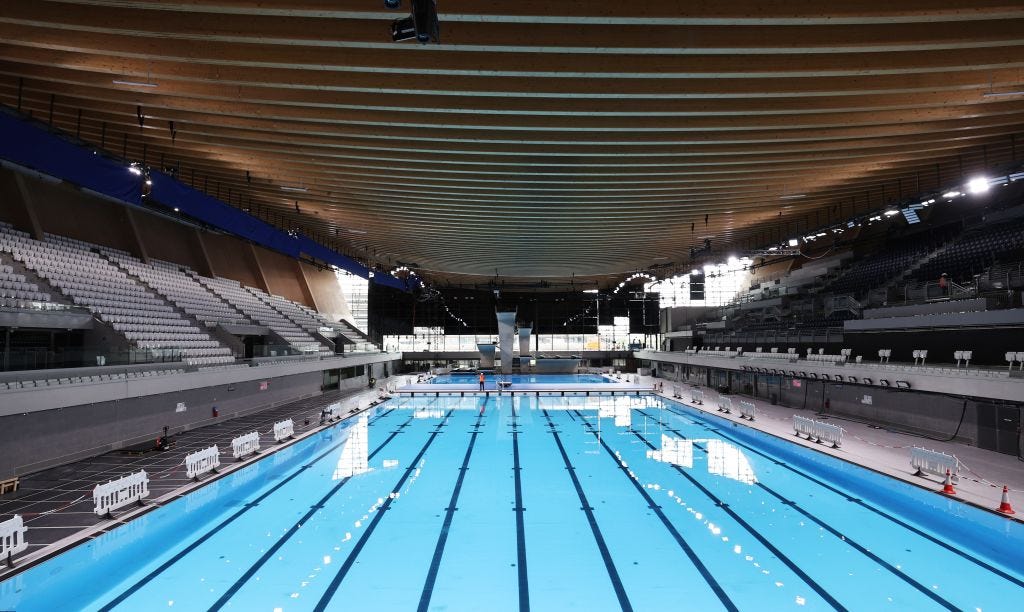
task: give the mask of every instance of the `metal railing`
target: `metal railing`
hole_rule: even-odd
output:
[[[12,348],[0,352],[0,371],[40,370],[83,367],[94,367],[98,365],[121,366],[147,364],[159,364],[181,362],[183,357],[180,351],[169,349],[130,349],[115,351],[75,348]]]

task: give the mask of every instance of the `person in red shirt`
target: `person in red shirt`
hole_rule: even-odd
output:
[[[480,372],[479,375],[478,379],[479,385],[479,389],[480,391],[484,391],[485,387],[485,377],[483,372]]]

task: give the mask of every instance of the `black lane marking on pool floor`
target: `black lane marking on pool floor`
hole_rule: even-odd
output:
[[[570,477],[587,518],[607,571],[622,610],[631,612],[633,610],[595,516],[592,507],[589,503],[577,476],[575,468],[568,456],[553,422],[546,408],[543,413]]]
[[[342,582],[383,517],[395,499],[394,495],[388,495],[372,519],[338,571],[313,609],[317,612],[323,612],[333,597]],[[399,493],[406,480],[417,469],[417,465],[442,430],[453,413],[455,409],[450,409],[430,435],[419,452],[410,463],[399,480],[391,489],[392,494]]]
[[[239,578],[228,588],[225,592],[208,610],[212,611],[221,609],[256,573],[262,566],[276,554],[299,529],[319,511],[324,508],[325,504],[346,484],[351,480],[351,476],[342,479],[312,506],[308,512],[304,515],[286,532]],[[389,436],[389,438],[368,455],[367,460],[372,460],[394,436],[401,432],[409,422],[409,420]]]
[[[530,608],[526,553],[524,514],[522,495],[522,488],[521,471],[518,438],[518,417],[514,401],[512,407],[512,416],[513,464],[517,541],[517,566],[518,574],[519,606],[520,612],[528,612]]]
[[[672,464],[667,464],[686,479],[732,518],[787,566],[820,596],[837,610],[847,610],[844,606],[808,575],[796,564],[770,542],[755,528],[744,520],[726,503],[679,466]],[[649,448],[653,450],[659,449],[639,432],[631,429],[630,431]],[[653,418],[642,410],[637,410],[638,413],[646,417]],[[707,454],[707,450],[694,443],[695,445]],[[660,419],[656,419],[660,425],[665,425]]]
[[[761,482],[756,482],[757,486],[781,502],[812,521],[839,539],[842,543],[847,544],[896,576],[946,609],[955,611],[962,609],[951,603],[901,570],[872,552],[867,548],[833,527],[826,521],[811,513],[795,501],[787,498]],[[686,436],[666,423],[666,429],[683,439],[688,439]],[[693,441],[693,446],[708,454],[707,450]],[[843,495],[848,499],[853,499]]]
[[[247,503],[243,507],[176,554],[98,610],[102,612],[107,612],[124,601],[158,576],[226,527],[295,478],[311,467],[315,463],[333,452],[346,441],[342,441],[333,445],[275,485],[251,502]],[[388,444],[401,430],[391,433],[387,439],[375,449],[374,454]],[[372,420],[374,422],[391,414],[395,410],[390,410]],[[412,420],[411,415],[406,423]]]
[[[422,612],[428,609],[450,528],[452,523],[470,459],[475,446],[485,411],[481,410],[478,414],[474,429],[470,434],[470,440],[448,505],[442,526],[423,588],[418,606],[418,611]],[[485,404],[489,398],[480,398],[481,406]]]
[[[657,516],[724,606],[728,610],[738,612],[738,608],[704,564],[696,553],[681,535],[659,506],[649,494],[629,472],[598,432],[584,417],[579,411],[574,411],[590,434],[594,436],[616,464],[619,470],[645,500],[650,508]]]
[[[718,435],[731,441],[737,445],[780,466],[877,514],[932,542],[1019,586],[1024,588],[1024,581],[966,552],[955,547],[916,527],[905,522],[900,519],[865,502],[861,499],[853,497],[833,486],[805,472],[795,468],[723,432],[718,431]],[[685,418],[692,424],[709,428],[705,423],[694,423],[691,419],[695,417],[666,405],[666,410],[680,417]]]

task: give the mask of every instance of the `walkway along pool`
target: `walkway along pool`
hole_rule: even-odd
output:
[[[726,423],[675,402],[651,395],[583,397],[401,397],[258,461],[142,517],[0,583],[0,610],[281,610],[644,610],[667,609],[708,610],[1018,610],[1024,594],[1024,526],[757,431]]]

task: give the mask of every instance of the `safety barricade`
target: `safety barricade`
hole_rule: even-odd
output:
[[[746,400],[740,400],[739,405],[740,419],[749,419],[750,421],[754,421],[756,416],[756,407],[754,403]]]
[[[807,418],[794,415],[793,420],[793,426],[797,436],[802,435],[806,436],[808,440],[814,441],[818,443],[830,443],[834,449],[841,446],[843,439],[844,429],[839,426]]]
[[[336,402],[324,408],[321,415],[321,422],[330,422],[341,418],[341,413],[342,407],[340,402]]]
[[[24,551],[29,547],[25,535],[27,530],[20,515],[16,515],[7,521],[0,522],[0,560],[4,560],[9,566],[13,566],[12,557]]]
[[[916,470],[915,475],[920,476],[928,474],[944,477],[948,471],[954,484],[959,482],[960,462],[956,456],[919,447],[912,447],[910,461],[911,467]]]
[[[260,438],[258,432],[251,432],[232,439],[232,453],[234,458],[239,459],[249,454],[258,452],[260,448]]]
[[[95,514],[101,517],[110,516],[113,511],[137,502],[141,505],[143,499],[149,495],[148,485],[149,480],[145,469],[102,484],[96,485],[93,492],[94,508]]]
[[[682,389],[680,385],[672,385],[672,390],[673,392],[672,397],[678,399],[682,399],[683,395],[682,393]]]
[[[189,454],[185,456],[186,474],[189,479],[197,479],[202,475],[208,472],[216,472],[220,464],[220,455],[218,445],[210,447]]]
[[[718,411],[723,412],[727,414],[731,413],[733,406],[731,397],[725,396],[720,395],[718,399]]]
[[[690,395],[691,403],[701,405],[703,404],[704,396],[703,390],[696,388],[691,388]]]
[[[288,419],[283,421],[274,423],[273,432],[275,442],[279,442],[294,435],[294,427],[292,419]]]
[[[631,378],[631,382],[635,385],[639,385],[640,383],[640,376],[636,374],[633,374]]]

